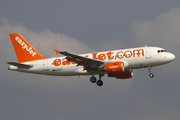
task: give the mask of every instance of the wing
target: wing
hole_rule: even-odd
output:
[[[58,53],[63,55],[67,57],[65,58],[70,62],[71,61],[77,63],[77,66],[81,65],[84,66],[84,70],[90,69],[93,68],[97,68],[103,64],[105,64],[103,62],[98,60],[85,57],[71,53],[65,51],[61,51],[55,50],[57,55]]]

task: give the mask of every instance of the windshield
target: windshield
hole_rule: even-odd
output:
[[[160,50],[156,51],[159,53],[168,52],[166,50]]]

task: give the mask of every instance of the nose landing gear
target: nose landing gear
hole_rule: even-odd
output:
[[[154,75],[151,71],[151,67],[148,67],[149,73],[150,73],[149,76],[151,78],[155,77],[154,76]]]

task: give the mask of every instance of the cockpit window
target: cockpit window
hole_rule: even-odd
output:
[[[168,52],[166,50],[160,50],[156,51],[159,53]]]
[[[168,52],[165,50],[161,50],[161,52]]]

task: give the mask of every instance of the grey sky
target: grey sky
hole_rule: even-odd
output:
[[[114,120],[118,119],[125,120],[141,120],[139,119],[154,120],[179,120],[180,116],[180,100],[179,93],[180,89],[179,72],[179,66],[180,22],[180,1],[176,0],[135,0],[123,0],[119,1],[113,0],[99,0],[83,1],[79,0],[73,1],[68,0],[64,1],[54,0],[48,1],[44,0],[34,1],[24,1],[2,0],[0,6],[0,97],[0,120],[9,120],[13,119],[18,120],[92,120]],[[17,61],[8,33],[18,32],[24,37],[43,55],[47,57],[56,56],[53,49],[64,50],[76,53],[90,52],[94,51],[109,50],[148,45],[153,46],[160,46],[175,54],[177,58],[173,62],[163,66],[155,67],[152,69],[155,76],[152,80],[149,78],[147,69],[134,70],[134,78],[127,80],[117,80],[106,76],[102,78],[104,82],[104,87],[99,87],[89,82],[89,76],[73,77],[64,77],[44,76],[8,71],[6,61]]]

